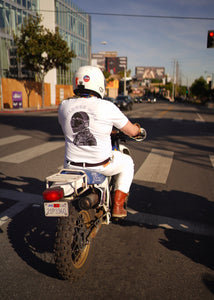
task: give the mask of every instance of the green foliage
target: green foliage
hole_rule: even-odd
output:
[[[111,75],[108,71],[104,70],[103,73],[106,80],[108,80]]]
[[[173,85],[172,82],[167,82],[165,86],[164,86],[166,90],[169,90],[171,94],[172,92]]]
[[[124,69],[123,71],[119,71],[118,74],[120,77],[121,78],[123,78],[125,74]],[[131,75],[131,70],[130,69],[126,71],[126,77],[130,77]]]
[[[200,78],[195,80],[190,88],[191,94],[194,96],[198,97],[200,99],[206,98],[208,96],[209,92],[209,88],[207,83],[203,77],[201,76]]]
[[[186,86],[179,86],[178,85],[177,90],[178,95],[182,96],[186,96],[186,92],[187,88]]]
[[[42,81],[47,72],[54,68],[58,68],[61,67],[61,69],[66,70],[68,69],[68,64],[72,62],[72,57],[76,56],[73,51],[70,51],[66,42],[61,38],[58,27],[54,33],[44,27],[41,23],[41,16],[37,15],[36,18],[31,16],[25,20],[21,27],[19,36],[14,34],[14,41],[17,48],[17,54],[19,59],[22,59],[22,61],[25,65],[27,69],[37,73],[40,80]]]

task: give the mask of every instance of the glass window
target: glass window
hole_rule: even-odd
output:
[[[0,29],[1,29],[5,28],[5,24],[4,15],[3,10],[4,12],[3,7],[3,3],[4,2],[0,1]]]
[[[18,29],[20,29],[22,22],[22,12],[19,8],[17,11],[17,25]]]
[[[38,10],[38,0],[31,0],[32,10],[34,11]]]
[[[29,0],[27,2],[27,7],[30,11],[31,7],[31,1]]]

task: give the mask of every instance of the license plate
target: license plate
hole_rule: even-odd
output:
[[[68,202],[45,202],[44,205],[45,216],[50,217],[67,217],[69,215],[68,208]]]

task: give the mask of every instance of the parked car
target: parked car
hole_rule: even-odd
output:
[[[149,103],[154,102],[155,103],[157,99],[155,99],[157,98],[153,96],[149,96],[148,99],[148,101]]]
[[[119,95],[116,99],[116,104],[118,107],[119,108],[122,110],[132,110],[133,103],[132,99],[129,95],[125,96],[123,95]]]
[[[143,102],[142,97],[135,97],[134,100],[135,103],[142,103]]]

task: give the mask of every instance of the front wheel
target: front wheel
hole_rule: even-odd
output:
[[[91,221],[91,217],[90,210],[86,211],[87,210],[76,211],[74,207],[70,206],[70,215],[65,218],[59,218],[58,221],[55,242],[54,248],[55,254],[55,259],[56,267],[58,271],[60,276],[64,279],[69,280],[74,280],[80,278],[87,270],[91,260],[92,256],[92,243],[89,237]]]

